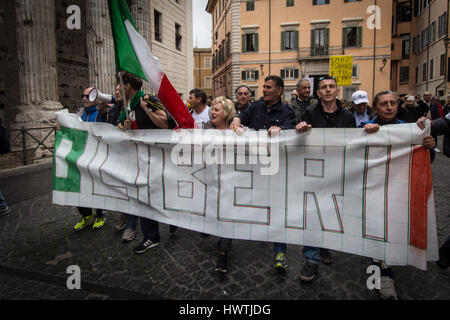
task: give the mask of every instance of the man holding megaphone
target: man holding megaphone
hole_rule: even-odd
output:
[[[89,97],[93,87],[89,87],[84,90],[82,97],[83,103],[83,108],[81,109],[79,114],[82,120],[88,122],[103,122],[101,111],[97,102],[98,101],[90,101]],[[74,227],[75,231],[80,231],[89,225],[94,221],[93,228],[94,230],[99,229],[103,227],[105,223],[105,219],[103,216],[103,209],[96,209],[94,213],[92,208],[77,207],[78,210],[82,217],[81,221],[77,223]]]

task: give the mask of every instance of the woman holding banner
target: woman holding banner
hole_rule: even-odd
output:
[[[234,105],[232,101],[222,96],[221,96],[213,100],[212,105],[210,112],[210,120],[205,125],[205,129],[216,129],[223,130],[228,129],[236,113]],[[232,239],[220,238],[218,242],[219,251],[219,258],[216,266],[215,271],[225,273],[228,271],[227,262],[227,254],[231,249],[231,245]]]

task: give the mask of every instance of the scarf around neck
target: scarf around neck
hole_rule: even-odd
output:
[[[145,93],[141,90],[140,90],[135,93],[135,94],[131,99],[129,104],[128,111],[133,111],[138,107],[140,103],[140,99],[144,97]],[[122,125],[123,125],[125,120],[126,120],[126,113],[125,108],[122,108],[122,110],[119,116],[119,120]]]

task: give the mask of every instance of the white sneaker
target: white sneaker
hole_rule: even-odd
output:
[[[125,229],[127,221],[127,215],[122,213],[120,219],[115,227],[115,231],[117,231],[117,232],[122,230]]]
[[[380,294],[380,298],[384,300],[398,300],[398,298],[395,290],[394,281],[391,277],[387,276],[382,276],[381,279],[379,294]]]
[[[440,153],[441,152],[440,149],[439,150],[436,146],[433,150],[434,151],[437,153]]]
[[[135,239],[137,231],[130,228],[126,228],[123,234],[122,241],[125,242],[130,242]]]

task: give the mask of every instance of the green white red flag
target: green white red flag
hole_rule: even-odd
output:
[[[116,69],[127,71],[149,82],[156,95],[178,124],[178,128],[195,128],[195,123],[188,109],[183,102],[164,72],[158,59],[152,55],[151,51],[145,39],[139,34],[132,18],[131,13],[125,0],[108,0],[109,10],[115,49],[115,57]]]

